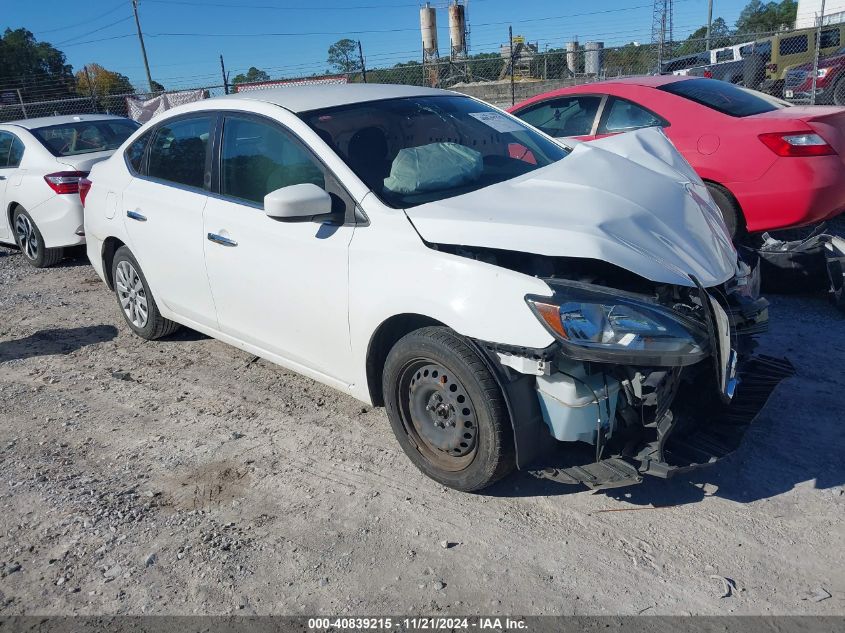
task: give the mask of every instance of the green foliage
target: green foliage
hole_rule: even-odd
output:
[[[795,22],[797,10],[797,3],[792,0],[781,0],[781,2],[762,2],[762,0],[751,0],[741,12],[736,24],[736,34],[749,34],[764,33],[779,30],[784,27],[791,28]]]
[[[241,73],[235,76],[232,83],[234,84],[260,82],[270,80],[270,76],[266,72],[255,67],[250,67],[246,73]]]
[[[328,50],[328,56],[327,60],[333,71],[340,73],[347,73],[359,71],[361,67],[358,51],[358,46],[356,41],[349,39],[341,39],[330,46]]]
[[[20,88],[24,101],[57,99],[74,96],[76,92],[76,85],[71,66],[66,63],[65,55],[47,42],[37,42],[32,32],[22,28],[12,30],[7,28],[0,41],[0,90]]]

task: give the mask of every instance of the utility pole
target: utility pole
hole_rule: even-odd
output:
[[[509,26],[509,42],[510,72],[510,81],[512,105],[515,105],[515,55],[513,41],[512,26]]]
[[[225,68],[223,56],[224,55],[220,54],[220,63],[223,81],[224,92],[227,96],[229,94],[229,90],[226,71]]]
[[[708,0],[708,12],[706,33],[705,48],[706,51],[709,51],[711,47],[711,32],[712,18],[713,0]]]
[[[367,77],[365,63],[360,40],[358,40],[358,44],[359,56],[361,68],[363,82],[367,84]]]
[[[92,112],[96,113],[97,109],[93,85],[89,71],[87,65],[83,67],[83,69],[86,77],[89,90],[89,96],[91,100]]]
[[[148,60],[138,15],[138,4],[139,0],[131,0],[132,2],[133,9],[142,55],[149,87],[151,93],[155,92],[150,72]]]
[[[816,101],[817,83],[818,69],[820,50],[821,29],[824,20],[825,4],[825,0],[821,0],[820,14],[817,20],[816,36],[813,69],[812,74],[811,105],[815,105]]]

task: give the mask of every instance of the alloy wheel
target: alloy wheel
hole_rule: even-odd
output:
[[[33,261],[37,258],[39,251],[39,239],[32,222],[27,215],[21,214],[17,216],[15,223],[15,231],[19,246],[26,257]]]
[[[118,263],[115,274],[115,287],[122,308],[128,320],[137,328],[143,328],[147,325],[149,311],[146,292],[140,276],[134,267],[129,261],[123,260]]]

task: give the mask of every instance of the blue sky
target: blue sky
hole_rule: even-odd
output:
[[[223,53],[231,77],[253,65],[266,70],[272,77],[289,76],[324,70],[328,45],[343,37],[361,40],[369,68],[420,57],[419,3],[412,0],[149,0],[140,0],[140,14],[153,78],[170,88],[220,84],[219,55]],[[607,0],[592,3],[567,0],[469,0],[470,46],[473,53],[498,50],[498,45],[506,40],[508,25],[542,47],[559,47],[572,38],[604,41],[606,46],[650,39],[652,0]],[[127,75],[139,90],[147,87],[129,0],[91,0],[70,5],[64,0],[4,0],[0,27],[25,27],[65,52],[75,70],[92,61]],[[707,0],[675,0],[675,38],[682,37],[706,22]],[[714,0],[714,18],[721,15],[732,26],[747,0]],[[442,55],[449,52],[445,9],[437,12]],[[432,4],[445,7],[446,0]]]

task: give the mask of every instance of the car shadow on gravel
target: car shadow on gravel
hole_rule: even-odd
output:
[[[42,356],[68,354],[83,347],[112,340],[117,336],[118,332],[116,327],[109,325],[99,325],[74,328],[45,329],[23,338],[6,341],[0,341],[0,363],[10,361]]]

